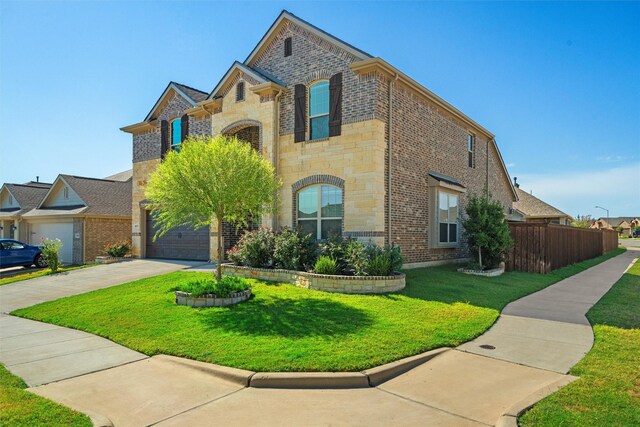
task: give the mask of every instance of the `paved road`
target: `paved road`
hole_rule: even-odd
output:
[[[515,422],[516,409],[541,398],[575,378],[551,370],[538,368],[547,352],[552,351],[564,361],[563,370],[572,362],[577,349],[593,336],[585,333],[584,313],[617,279],[638,252],[630,251],[590,270],[509,305],[507,315],[497,323],[506,325],[504,330],[494,328],[473,342],[445,352],[420,366],[375,388],[307,390],[301,389],[264,389],[250,388],[213,374],[207,364],[164,356],[155,356],[116,367],[30,389],[34,392],[84,412],[107,416],[118,426],[158,425],[163,426],[201,425],[258,426],[314,425],[479,426],[493,425],[505,414],[511,414],[508,420]],[[486,337],[497,348],[486,354],[473,354]],[[508,354],[508,347],[527,349],[515,355]],[[543,328],[548,344],[537,334],[538,328]],[[553,322],[554,327],[546,327],[544,322]],[[537,357],[525,356],[534,352]]]
[[[0,363],[4,364],[11,372],[23,378],[29,386],[35,386],[73,377],[143,359],[147,356],[91,334],[71,329],[11,316],[4,314],[16,309],[68,296],[116,285],[135,280],[182,269],[199,264],[192,263],[143,260],[135,260],[127,262],[92,267],[0,286],[0,359]]]

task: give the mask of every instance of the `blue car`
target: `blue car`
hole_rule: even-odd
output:
[[[47,266],[46,262],[43,257],[39,247],[30,245],[11,239],[0,239],[0,268],[22,266],[29,267],[33,265],[37,267],[43,268]]]

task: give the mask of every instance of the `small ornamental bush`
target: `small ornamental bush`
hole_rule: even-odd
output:
[[[106,244],[104,251],[109,256],[118,258],[119,257],[123,257],[127,255],[131,252],[131,243],[125,240],[114,243]]]
[[[213,294],[221,298],[227,298],[231,294],[244,291],[250,287],[248,281],[243,278],[232,276],[223,276],[221,280],[217,281],[214,279],[207,279],[193,280],[180,285],[172,290],[176,290],[189,293],[194,297],[200,297],[207,294]]]
[[[320,256],[316,262],[314,269],[316,274],[334,275],[339,272],[338,267],[336,260],[327,256]]]
[[[303,234],[298,230],[294,230],[286,228],[275,236],[275,245],[273,257],[276,268],[286,269],[290,270],[307,271],[313,267],[317,258],[318,246],[311,234]]]
[[[261,268],[273,266],[273,255],[275,248],[275,235],[272,230],[265,228],[261,228],[257,230],[246,232],[241,238],[237,245],[227,252],[229,258],[235,265],[245,265],[250,267]]]
[[[59,257],[59,251],[63,245],[59,239],[49,240],[51,239],[42,238],[42,257],[46,262],[51,271],[55,273],[60,268],[61,264]]]

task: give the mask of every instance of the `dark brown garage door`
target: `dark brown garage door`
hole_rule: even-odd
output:
[[[146,258],[172,259],[209,261],[209,248],[210,244],[209,227],[194,230],[188,227],[178,227],[173,229],[161,237],[153,241],[153,237],[157,229],[151,214],[147,212],[146,229]]]

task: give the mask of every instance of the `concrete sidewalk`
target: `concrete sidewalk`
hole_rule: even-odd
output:
[[[203,425],[254,426],[340,425],[359,426],[411,426],[415,425],[460,426],[515,425],[518,412],[575,379],[563,373],[590,348],[593,338],[590,327],[584,321],[584,314],[621,276],[638,252],[629,251],[624,254],[509,305],[495,326],[483,336],[454,350],[444,351],[429,361],[376,387],[352,389],[285,389],[244,387],[253,373],[245,372],[246,380],[234,381],[216,374],[209,364],[164,356],[159,356],[30,389],[34,393],[53,399],[80,411],[109,417],[116,426],[158,425],[162,426]],[[485,352],[478,346],[486,343],[496,348]]]
[[[560,373],[566,373],[589,352],[594,343],[593,331],[586,317],[588,311],[613,285],[623,274],[640,252],[630,248],[625,253],[537,292],[513,302],[506,306],[496,324],[487,332],[473,341],[460,345],[459,350]]]

